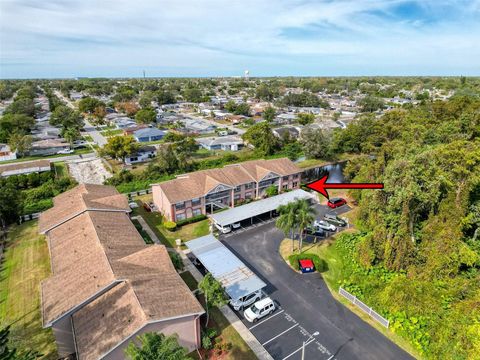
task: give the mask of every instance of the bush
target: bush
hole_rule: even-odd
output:
[[[204,220],[208,217],[206,215],[203,214],[199,215],[178,221],[176,224],[178,227],[200,221]]]
[[[208,337],[212,339],[216,337],[217,335],[217,330],[214,328],[207,328],[205,332]]]
[[[184,266],[182,259],[178,253],[168,251],[171,260],[176,270],[183,270]]]
[[[168,230],[169,231],[175,231],[177,227],[177,224],[175,222],[171,221],[167,221],[163,223],[164,228]]]
[[[299,254],[293,254],[288,257],[288,260],[290,264],[294,269],[298,271],[299,269],[299,260],[309,259],[313,261],[316,271],[320,272],[324,272],[329,269],[328,268],[327,263],[317,255],[313,254],[306,253],[303,253]]]
[[[206,349],[204,350],[209,350],[213,348],[213,343],[211,339],[205,333],[202,337],[202,348]]]

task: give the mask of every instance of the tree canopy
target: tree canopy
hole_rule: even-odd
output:
[[[162,333],[152,332],[148,332],[138,336],[135,340],[131,341],[125,351],[127,357],[132,360],[190,360],[191,358],[187,356],[187,349],[179,345],[178,340],[178,336],[174,335],[166,336]]]
[[[278,149],[280,144],[278,139],[273,133],[270,125],[266,122],[261,122],[250,127],[242,136],[243,140],[253,145],[258,152],[265,155],[270,155],[274,153]]]

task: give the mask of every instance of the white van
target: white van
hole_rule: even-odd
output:
[[[235,300],[230,300],[230,305],[237,311],[241,310],[244,308],[249,306],[262,298],[263,294],[261,290],[257,290],[259,291],[254,292],[239,299]]]
[[[224,226],[222,226],[216,223],[214,223],[214,225],[220,232],[224,234],[228,233],[232,231],[232,227],[231,229],[230,225]]]
[[[257,302],[249,308],[244,311],[244,317],[250,322],[255,322],[265,316],[273,313],[276,308],[275,304],[271,298],[267,297]]]

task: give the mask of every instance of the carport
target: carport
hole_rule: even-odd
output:
[[[195,256],[212,275],[216,280],[220,282],[231,299],[236,300],[241,298],[265,287],[267,285],[257,276],[236,256],[218,240],[211,234],[186,242],[186,245]]]
[[[274,212],[280,205],[285,205],[298,199],[316,199],[316,196],[301,189],[297,189],[292,191],[284,193],[264,199],[255,201],[245,205],[243,205],[220,212],[210,215],[213,222],[222,227],[225,227],[246,220],[250,220],[252,224],[254,218],[265,214],[270,214],[270,218]]]

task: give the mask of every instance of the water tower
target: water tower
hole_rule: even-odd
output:
[[[249,78],[249,70],[245,70],[244,73],[244,77],[247,81]]]

